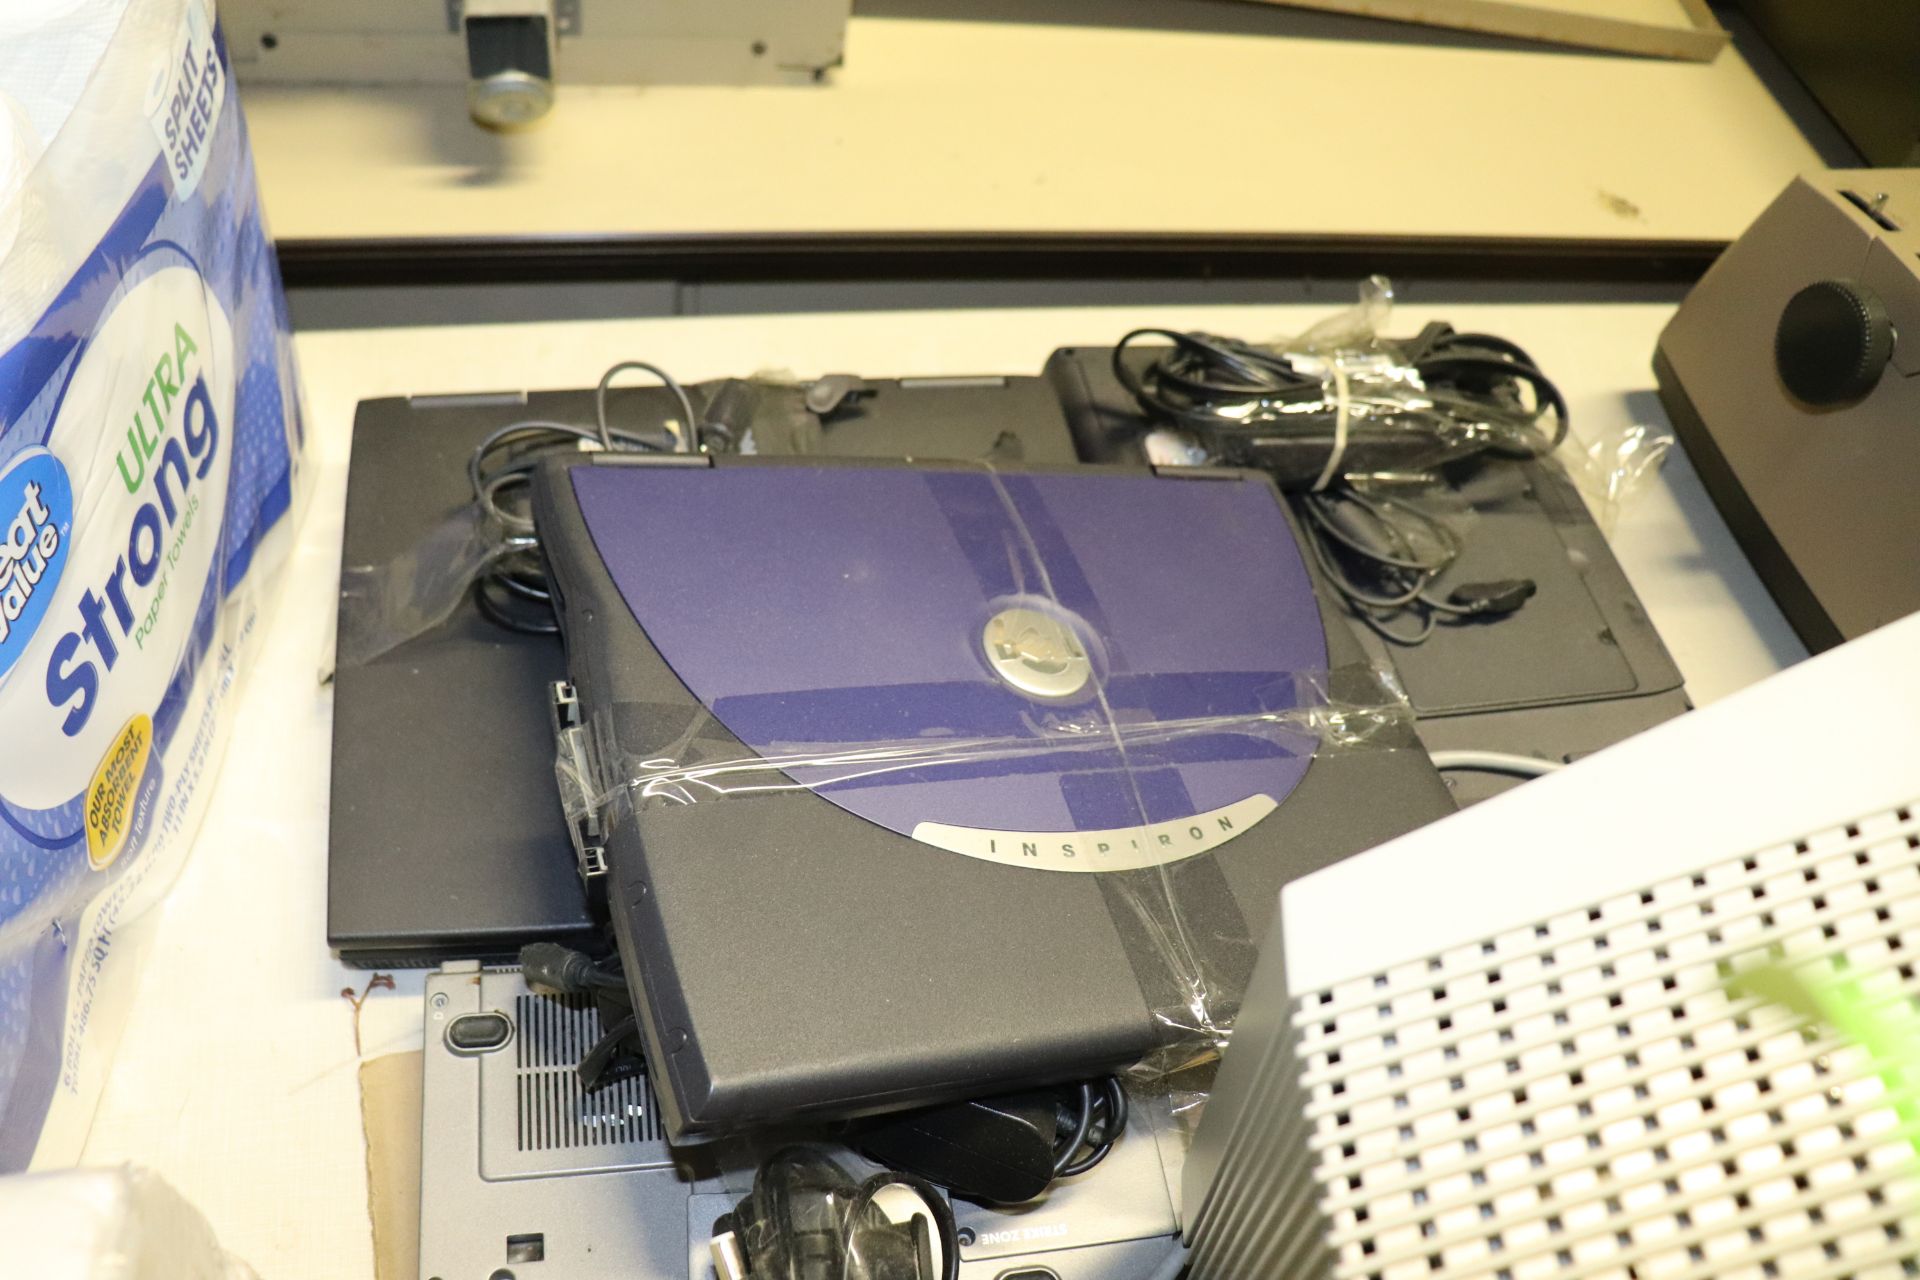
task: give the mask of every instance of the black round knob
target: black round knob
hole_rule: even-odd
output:
[[[1780,379],[1799,401],[1815,407],[1833,407],[1859,400],[1874,388],[1892,354],[1896,334],[1879,297],[1863,285],[1850,280],[1830,279],[1810,284],[1793,295],[1782,312],[1776,332],[1775,357]]]

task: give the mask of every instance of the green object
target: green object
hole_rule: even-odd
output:
[[[1920,1099],[1916,1099],[1916,1084],[1920,1082],[1920,1028],[1894,1011],[1907,1008],[1907,1000],[1875,1001],[1864,996],[1857,981],[1814,978],[1811,966],[1770,962],[1731,974],[1726,980],[1727,991],[1737,997],[1753,997],[1787,1009],[1807,1023],[1824,1025],[1868,1051],[1886,1090],[1886,1098],[1900,1119],[1902,1131],[1911,1145],[1920,1141]]]

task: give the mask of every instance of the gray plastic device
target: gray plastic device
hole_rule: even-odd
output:
[[[1825,649],[1920,609],[1920,506],[1912,493],[1920,470],[1920,169],[1825,172],[1798,177],[1702,278],[1659,339],[1654,365],[1666,410],[1707,488],[1772,594],[1809,649]]]

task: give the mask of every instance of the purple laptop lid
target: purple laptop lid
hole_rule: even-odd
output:
[[[971,466],[732,465],[709,468],[604,465],[573,468],[574,493],[596,547],[645,636],[700,703],[756,756],[780,761],[780,771],[719,769],[671,780],[683,799],[726,802],[766,785],[803,785],[851,813],[926,842],[1001,861],[1080,871],[1146,865],[1214,848],[1277,806],[1305,774],[1315,742],[1293,722],[1271,718],[1309,699],[1328,663],[1321,617],[1299,549],[1272,486],[1257,478],[1179,479],[1132,471],[1004,472]],[[631,758],[672,751],[665,743],[621,744]]]

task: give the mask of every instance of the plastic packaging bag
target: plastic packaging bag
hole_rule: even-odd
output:
[[[1184,450],[1196,450],[1212,462],[1265,469],[1285,491],[1323,491],[1355,476],[1428,477],[1449,462],[1487,452],[1518,458],[1535,458],[1557,447],[1566,433],[1567,409],[1556,387],[1520,347],[1496,335],[1457,332],[1448,324],[1433,321],[1409,338],[1386,338],[1379,330],[1391,318],[1392,286],[1380,276],[1362,283],[1358,304],[1324,319],[1298,337],[1263,344],[1209,333],[1149,327],[1134,330],[1118,340],[1112,358],[1112,373],[1154,428],[1146,444],[1152,461],[1178,465]]]
[[[1551,455],[1585,497],[1602,531],[1611,534],[1621,512],[1657,473],[1675,439],[1669,430],[1657,424],[1633,423],[1600,432],[1572,423]],[[1391,323],[1394,296],[1392,283],[1376,275],[1361,283],[1356,304],[1320,321],[1296,338],[1275,340],[1274,347],[1291,355],[1317,358],[1327,369],[1342,368],[1356,385],[1382,380],[1395,385],[1390,393],[1407,413],[1407,424],[1419,428],[1422,415],[1433,411],[1418,404],[1418,377],[1407,370],[1384,365],[1381,332]],[[1453,424],[1462,443],[1490,438],[1485,424]]]
[[[232,695],[256,633],[266,575],[283,553],[299,502],[301,415],[278,267],[261,221],[246,133],[211,7],[202,0],[59,0],[0,13],[0,449],[0,812],[0,1170],[72,1160],[85,1136],[145,936],[137,918],[172,884],[196,828],[220,757]]]
[[[1657,473],[1676,439],[1666,427],[1634,423],[1603,432],[1591,433],[1576,428],[1556,456],[1585,499],[1603,533],[1612,535],[1621,512]]]
[[[222,1251],[205,1217],[159,1175],[135,1165],[115,1168],[66,1171],[0,1178],[0,1237],[7,1239],[8,1274],[39,1280],[258,1280],[253,1269]]]

